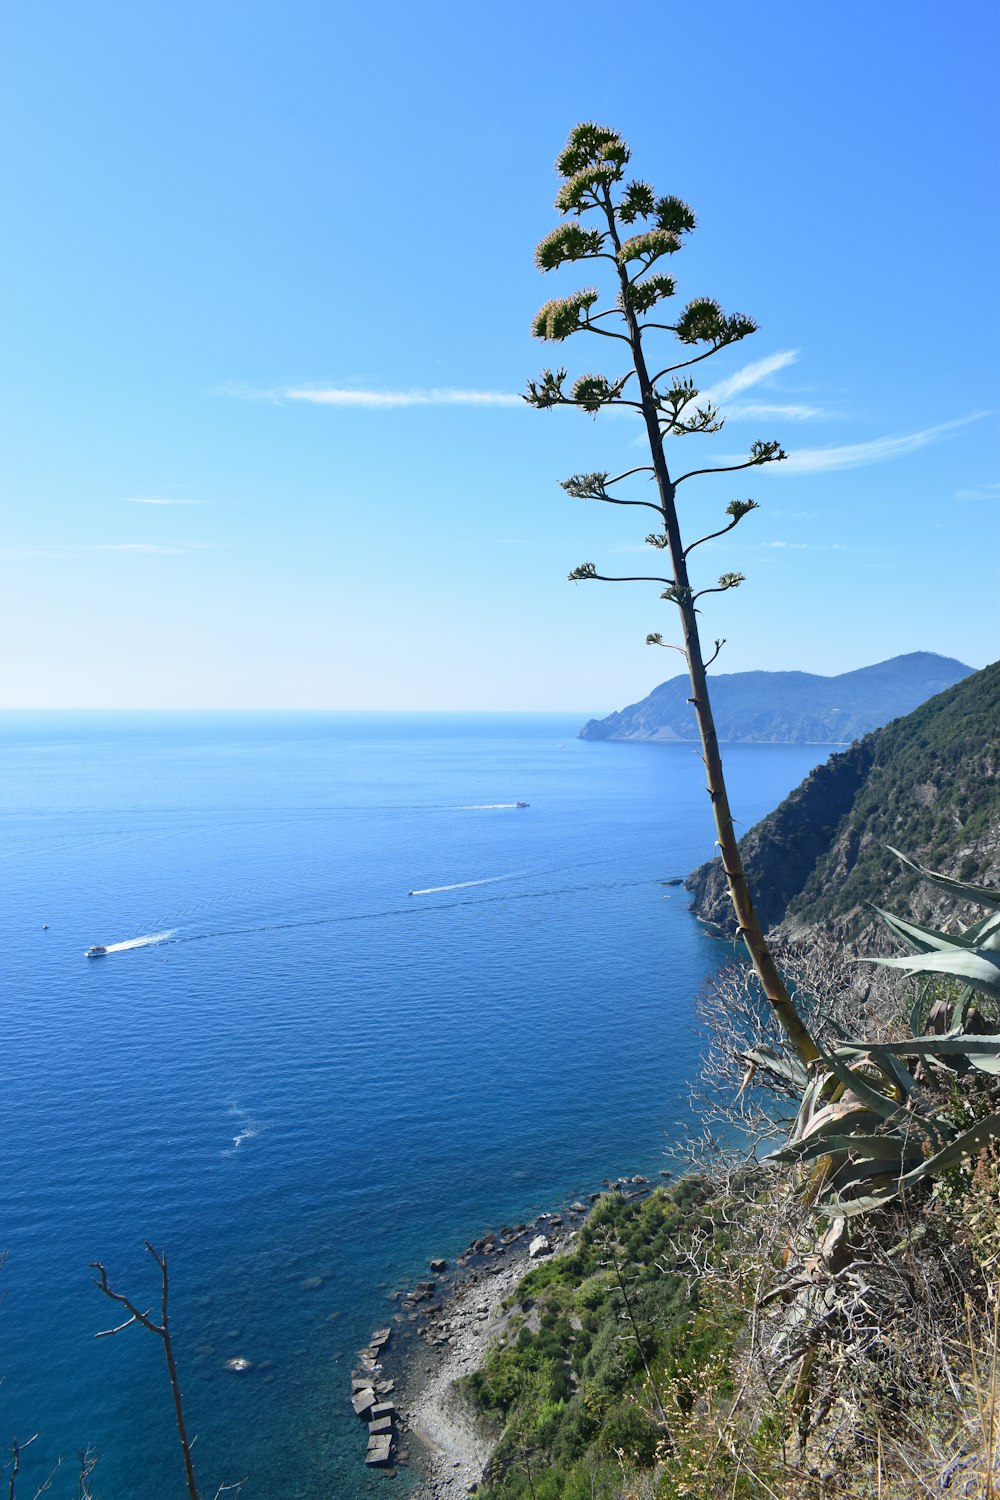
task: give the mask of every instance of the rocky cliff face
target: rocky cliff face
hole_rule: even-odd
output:
[[[831,678],[802,672],[750,672],[713,676],[711,680],[713,707],[718,735],[722,742],[848,744],[968,676],[972,669],[955,660],[920,651]],[[627,740],[696,740],[698,736],[687,675],[681,675],[660,685],[645,699],[601,720],[590,720],[580,732],[580,738]]]
[[[948,921],[956,912],[948,896],[916,880],[885,847],[891,844],[933,868],[988,884],[1000,882],[1000,664],[994,664],[870,735],[815,770],[783,803],[740,841],[743,858],[762,925],[784,937],[800,936],[817,926],[853,942],[871,942],[881,930],[871,902],[924,921]],[[697,869],[687,881],[696,914],[730,932],[735,930],[724,876],[718,859]]]

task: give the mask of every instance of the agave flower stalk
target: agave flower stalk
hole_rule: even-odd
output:
[[[675,478],[666,462],[665,439],[718,431],[723,423],[710,399],[701,401],[693,377],[679,374],[756,331],[754,321],[742,314],[726,315],[712,298],[695,298],[669,323],[648,316],[675,293],[674,278],[652,268],[681,248],[682,237],[696,227],[692,210],[677,197],[657,197],[649,183],[624,180],[630,148],[615,131],[588,122],[573,129],[555,167],[563,180],[555,204],[565,219],[536,248],[536,263],[542,272],[576,261],[609,262],[614,268],[618,300],[604,311],[594,286],[544,304],[531,328],[537,338],[557,343],[580,331],[616,341],[629,364],[624,374],[587,373],[566,389],[567,370],[547,370],[528,384],[525,399],[540,410],[566,405],[595,414],[607,407],[630,407],[643,418],[651,462],[612,478],[608,472],[574,475],[562,484],[571,496],[655,511],[660,529],[645,540],[669,557],[670,577],[615,578],[587,562],[570,572],[570,580],[647,581],[663,585],[661,598],[677,606],[683,643],[676,647],[686,658],[720,851],[741,935],[765,994],[802,1063],[815,1063],[820,1053],[792,1001],[764,937],[754,906],[737,844],[706,673],[724,643],[718,640],[707,662],[700,641],[697,602],[704,594],[729,591],[744,581],[740,573],[726,572],[711,586],[694,589],[688,572],[693,549],[733,529],[757,504],[751,500],[732,500],[725,525],[684,545],[678,518],[677,487],[697,476],[759,467],[786,457],[777,441],[754,442],[745,461],[716,468],[696,468]],[[682,346],[698,351],[654,371],[647,358],[646,337],[671,332]],[[641,473],[654,480],[656,501],[621,495],[619,485]],[[647,636],[648,644],[667,645],[658,632]],[[593,215],[597,227],[583,226],[583,215]]]

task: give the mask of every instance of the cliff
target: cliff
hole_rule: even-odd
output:
[[[1000,667],[1000,662],[968,677],[909,714],[868,735],[814,770],[784,802],[743,837],[740,848],[763,927],[792,938],[817,927],[855,942],[880,929],[869,902],[904,912],[919,921],[955,915],[953,902],[906,871],[885,846],[894,845],[932,867],[988,884],[1000,881]],[[701,866],[686,881],[695,914],[733,933],[731,905],[719,860]]]
[[[718,736],[722,742],[848,744],[900,715],[906,714],[931,697],[968,676],[973,670],[954,659],[918,651],[831,678],[803,672],[750,672],[713,676],[710,683]],[[580,732],[580,738],[627,740],[697,740],[698,734],[690,697],[689,679],[685,673],[658,686],[645,699],[601,720],[590,720]]]

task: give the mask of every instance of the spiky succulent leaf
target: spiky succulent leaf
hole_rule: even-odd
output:
[[[594,256],[601,252],[605,237],[597,230],[586,230],[575,220],[559,225],[540,241],[535,251],[535,264],[542,272],[554,269],[566,262]]]
[[[890,1076],[900,1090],[903,1097],[911,1094],[914,1087],[914,1081],[908,1071],[897,1059],[891,1051],[886,1051],[881,1044],[870,1044],[867,1050],[869,1056],[883,1071]],[[837,1054],[842,1056],[842,1049],[837,1048]]]
[[[827,1201],[817,1204],[817,1209],[829,1218],[849,1218],[873,1211],[883,1206],[898,1196],[900,1190],[898,1182],[887,1182],[878,1192],[856,1198],[844,1200],[835,1195]]]
[[[958,899],[971,901],[977,904],[1000,909],[1000,891],[987,887],[969,884],[928,869],[890,845],[886,845],[891,852],[924,880],[946,890]]]
[[[586,288],[569,296],[550,300],[540,309],[532,324],[533,337],[549,341],[562,341],[582,326],[582,317],[599,298],[597,288]]]
[[[898,1114],[900,1107],[899,1102],[875,1087],[874,1081],[865,1075],[856,1064],[852,1066],[832,1054],[821,1052],[822,1061],[827,1065],[829,1072],[863,1103],[887,1121]]]
[[[892,958],[867,958],[862,961],[886,967],[900,969],[910,974],[925,973],[944,975],[961,980],[978,991],[1000,1000],[1000,955],[983,950],[954,949],[949,951],[924,953]]]
[[[908,1173],[902,1179],[903,1183],[909,1184],[923,1177],[936,1175],[961,1163],[963,1159],[977,1155],[980,1150],[1000,1135],[1000,1114],[994,1113],[979,1121],[967,1131],[952,1140],[937,1153],[923,1161],[919,1167]]]
[[[995,950],[1000,942],[1000,912],[990,912],[984,917],[963,930],[963,936],[973,944],[991,951]]]
[[[872,908],[896,935],[916,952],[944,951],[953,948],[971,948],[976,946],[966,938],[964,934],[949,934],[901,919],[873,904]]]
[[[874,1046],[859,1042],[852,1048],[844,1047],[838,1048],[838,1054],[846,1055],[855,1050],[857,1054],[870,1053],[879,1057],[888,1056],[908,1056],[925,1058],[954,1055],[971,1057],[976,1055],[1000,1057],[1000,1035],[978,1034],[961,1034],[954,1036],[932,1036],[911,1038],[895,1042],[880,1043]]]
[[[779,1055],[769,1045],[747,1050],[744,1056],[747,1061],[768,1072],[773,1072],[800,1088],[807,1082],[809,1074],[795,1054]]]
[[[819,1110],[811,1117],[804,1128],[793,1128],[788,1143],[789,1148],[807,1140],[823,1138],[830,1134],[839,1134],[863,1126],[869,1131],[873,1131],[882,1123],[882,1116],[854,1099],[842,1099]]]
[[[840,1135],[832,1134],[785,1147],[769,1155],[766,1160],[782,1163],[796,1162],[802,1164],[826,1156],[845,1154],[860,1167],[860,1177],[884,1174],[890,1162],[899,1172],[905,1163],[916,1164],[920,1159],[919,1150],[907,1147],[899,1137],[891,1135]]]

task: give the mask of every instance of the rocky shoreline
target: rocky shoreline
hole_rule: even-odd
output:
[[[430,1260],[431,1277],[393,1295],[398,1305],[389,1327],[378,1330],[360,1354],[352,1378],[351,1398],[357,1415],[368,1424],[368,1448],[361,1461],[392,1476],[400,1465],[414,1465],[422,1475],[413,1500],[453,1500],[476,1491],[489,1464],[493,1443],[454,1389],[454,1382],[479,1368],[489,1348],[506,1329],[514,1310],[505,1306],[523,1277],[542,1257],[569,1250],[577,1232],[601,1193],[593,1192],[557,1211],[476,1239],[454,1261]],[[605,1181],[602,1188],[636,1198],[648,1195],[655,1184],[640,1175]]]

